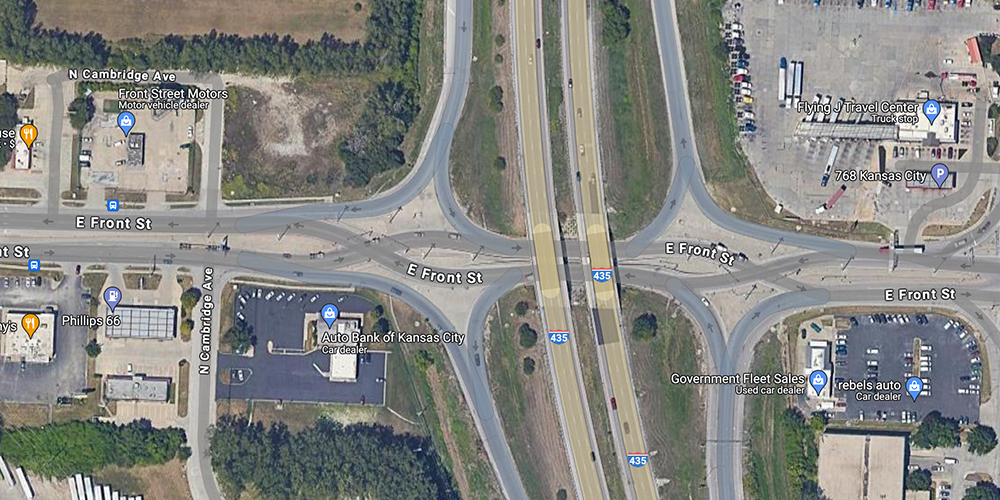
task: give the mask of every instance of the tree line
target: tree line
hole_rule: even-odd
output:
[[[417,75],[422,0],[376,0],[370,3],[365,42],[346,42],[331,34],[300,44],[291,37],[267,34],[246,37],[214,32],[188,37],[169,35],[153,41],[134,38],[112,43],[98,33],[71,33],[64,30],[43,28],[36,24],[37,6],[33,0],[0,0],[0,57],[20,65],[52,65],[62,67],[165,69],[267,75],[315,75],[333,73],[355,74],[384,73],[387,77],[368,100],[361,117],[339,146],[340,156],[345,165],[348,185],[364,186],[377,174],[405,164],[405,158],[400,146],[418,111],[419,82]]]
[[[0,93],[0,130],[13,130],[18,122],[17,109],[17,100],[15,96],[7,92]],[[2,141],[5,143],[0,145],[0,171],[6,166],[13,154],[13,149],[8,147],[7,141]]]
[[[59,424],[50,424],[44,427],[22,427],[5,430],[0,437],[0,453],[8,463],[23,467],[40,475],[52,478],[59,478],[78,473],[89,474],[104,467],[114,465],[127,468],[135,466],[163,464],[176,458],[185,459],[190,456],[184,431],[178,428],[156,429],[146,420],[139,420],[126,425],[119,425],[103,422],[77,421]]]
[[[260,498],[271,500],[289,500],[303,498],[350,498],[416,500],[434,499],[459,500],[450,476],[428,439],[407,434],[394,434],[391,428],[376,424],[355,424],[347,426],[324,419],[297,433],[291,433],[284,424],[276,423],[266,428],[260,421],[249,426],[246,420],[225,416],[210,432],[210,452],[213,469],[218,476],[228,498],[237,498],[251,485]]]

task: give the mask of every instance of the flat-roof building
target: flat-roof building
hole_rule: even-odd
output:
[[[117,326],[105,326],[105,334],[110,338],[129,338],[167,340],[176,337],[176,307],[170,306],[155,306],[125,305],[119,304],[113,313],[121,318],[121,324]]]
[[[145,133],[130,133],[127,139],[127,153],[126,166],[143,166],[145,162]]]
[[[832,364],[830,361],[830,342],[818,340],[814,340],[809,342],[808,358],[806,362],[805,374],[807,377],[815,371],[820,369],[826,376],[828,381],[818,395],[820,397],[826,398],[831,396],[832,388]],[[810,395],[815,392],[809,392]]]
[[[55,313],[7,310],[0,314],[0,321],[5,322],[9,321],[17,325],[17,331],[0,336],[0,358],[9,362],[48,363],[52,361],[55,355]],[[22,326],[22,319],[29,314],[33,314],[39,318],[39,325],[33,334],[29,336]]]
[[[854,433],[840,433],[827,431],[820,439],[818,467],[819,483],[826,497],[833,500],[884,499],[904,499],[904,476],[906,472],[905,462],[907,442],[906,435],[889,435]]]
[[[15,141],[14,162],[14,170],[29,170],[32,164],[31,159],[32,159],[30,150],[20,137],[20,130],[30,122],[26,119],[22,123],[17,126],[17,135],[18,139]]]
[[[932,143],[937,142],[948,144],[958,143],[959,137],[958,102],[940,102],[940,112],[932,123],[921,111],[917,115],[916,123],[898,123],[900,142],[921,142],[928,141]],[[913,103],[922,108],[924,101],[899,101]]]
[[[337,347],[356,347],[357,343],[347,342],[330,342],[334,334],[350,334],[362,331],[363,315],[357,314],[342,313],[329,329],[321,328],[327,324],[320,318],[318,313],[308,313],[307,318],[307,325],[311,318],[315,318],[318,329],[318,338],[321,344],[334,347],[330,355],[330,364],[328,376],[330,381],[339,382],[353,382],[357,380],[358,366],[358,355],[338,352]]]
[[[112,400],[144,401],[165,402],[169,400],[169,391],[171,379],[166,377],[148,377],[140,375],[128,376],[112,376],[106,376],[104,395],[105,399]]]

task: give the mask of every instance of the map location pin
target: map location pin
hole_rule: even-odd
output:
[[[949,170],[946,165],[940,163],[933,166],[931,172],[932,178],[938,185],[940,189],[944,181],[948,178],[949,174]]]
[[[135,116],[130,112],[126,111],[119,114],[117,121],[120,128],[124,133],[127,138],[130,131],[135,125]]]
[[[923,383],[921,379],[916,377],[910,377],[906,382],[905,389],[906,387],[906,392],[910,394],[914,402],[919,395],[922,391],[923,387]]]
[[[826,373],[821,370],[815,370],[810,374],[809,379],[810,385],[812,385],[816,391],[818,396],[827,383],[828,379]]]
[[[19,135],[26,146],[30,149],[38,134],[37,128],[31,124],[24,124],[19,131]]]
[[[924,103],[922,109],[924,115],[930,122],[932,126],[937,116],[940,114],[941,108],[940,104],[935,100],[929,100]]]
[[[22,317],[21,324],[25,331],[28,335],[30,340],[32,338],[34,333],[40,325],[40,321],[38,317],[34,314],[26,314]]]
[[[335,305],[331,304],[327,304],[322,307],[321,311],[321,315],[323,319],[327,324],[328,328],[332,328],[333,323],[334,323],[339,315],[339,311]]]
[[[122,299],[122,295],[120,290],[116,287],[110,287],[105,290],[104,295],[105,301],[113,313],[115,308]]]

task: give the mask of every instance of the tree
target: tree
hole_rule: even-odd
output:
[[[996,433],[992,427],[980,424],[977,424],[974,428],[969,431],[966,440],[970,452],[979,455],[984,455],[990,452],[997,446],[998,442]]]
[[[603,16],[603,20],[602,37],[605,45],[609,46],[618,44],[622,42],[629,36],[631,30],[630,21],[630,10],[618,0],[604,0],[601,5],[601,9]]]
[[[228,329],[222,337],[221,342],[229,347],[231,351],[237,354],[245,354],[252,346],[256,345],[257,338],[252,332],[252,327],[244,325],[234,325]]]
[[[376,333],[388,333],[391,328],[388,319],[384,317],[380,317],[376,322],[372,329]]]
[[[378,317],[380,317],[384,316],[385,311],[384,307],[380,304],[378,304],[373,310],[374,314]]]
[[[496,47],[502,47],[505,43],[505,37],[501,34],[499,33],[495,35],[495,39],[494,39]]]
[[[932,473],[928,470],[923,468],[910,471],[905,480],[906,489],[911,490],[928,490],[931,488],[932,478]]]
[[[91,341],[86,344],[85,350],[88,356],[92,358],[96,358],[101,352],[101,346],[97,343],[96,339],[92,339]]]
[[[180,331],[183,336],[187,337],[191,334],[193,330],[195,325],[194,321],[190,318],[185,318],[180,325]]]
[[[80,96],[71,101],[69,108],[71,126],[78,131],[83,129],[92,119],[95,111],[95,107],[91,96]]]
[[[17,98],[12,94],[4,92],[0,94],[0,130],[13,130],[18,122],[17,109]],[[0,147],[0,169],[4,168],[10,160],[12,149],[5,146]]]
[[[799,492],[798,500],[828,500],[828,497],[823,492],[819,485],[815,481],[809,480],[805,480]]]
[[[497,53],[494,57],[494,62],[497,64],[501,64],[504,62],[504,58],[502,54]]]
[[[632,330],[632,334],[635,339],[643,341],[654,338],[658,332],[658,324],[657,317],[653,314],[648,312],[636,317],[633,321]]]
[[[567,500],[568,495],[567,490],[566,490],[562,488],[557,491],[556,496],[556,500]]]
[[[979,481],[976,485],[966,489],[965,495],[963,496],[963,500],[1000,500],[1000,489],[994,483],[987,481]]]
[[[500,85],[496,85],[490,89],[489,94],[489,106],[491,110],[497,113],[502,112],[504,108],[503,96],[504,94],[503,89]]]
[[[942,417],[939,411],[933,411],[924,418],[912,439],[913,445],[919,448],[928,449],[938,447],[955,447],[960,445],[960,433],[958,423],[955,419]]]
[[[526,323],[522,323],[519,328],[519,343],[522,348],[531,348],[536,345],[538,336],[537,332]]]
[[[494,163],[494,167],[498,170],[505,170],[506,166],[507,166],[507,162],[505,158],[501,156],[499,156],[495,158]]]
[[[529,303],[525,301],[519,301],[515,306],[515,313],[519,316],[524,316],[528,311],[530,307]]]
[[[535,372],[536,363],[534,359],[530,357],[526,357],[522,359],[523,367],[523,373],[529,376]]]
[[[192,287],[182,293],[181,300],[182,310],[189,312],[197,305],[198,300],[200,300],[202,294],[200,289]]]
[[[435,361],[431,353],[425,349],[420,349],[417,353],[415,357],[415,363],[421,370],[425,370],[431,366],[435,363]]]

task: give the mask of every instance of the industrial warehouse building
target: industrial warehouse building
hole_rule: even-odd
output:
[[[933,124],[919,111],[923,101],[901,100],[896,102],[917,105],[917,119],[915,123],[909,123],[899,119],[897,123],[876,123],[867,118],[863,121],[810,121],[808,117],[796,125],[795,136],[811,139],[865,140],[872,141],[896,141],[906,143],[921,143],[930,145],[945,144],[957,144],[959,140],[959,121],[958,102],[941,102],[941,111]]]
[[[819,484],[827,498],[832,500],[885,499],[904,499],[904,479],[906,468],[907,435],[851,433],[841,433],[828,431],[821,437],[819,449]]]
[[[114,314],[121,317],[121,326],[107,326],[105,330],[106,336],[110,338],[122,338],[168,340],[176,337],[176,324],[177,308],[172,306],[154,306],[124,305],[119,304],[115,309]]]

